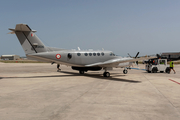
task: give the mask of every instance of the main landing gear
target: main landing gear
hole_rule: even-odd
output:
[[[105,72],[104,70],[103,76],[106,77],[110,77],[110,73],[108,71],[107,73],[107,68],[104,68]],[[128,73],[128,69],[130,68],[125,68],[123,71],[124,74],[127,74]],[[83,73],[88,71],[85,70],[79,70],[80,75],[81,74],[85,74]]]
[[[110,73],[108,72],[104,72],[103,75],[105,77],[110,77]]]
[[[107,73],[107,68],[104,68],[105,72],[104,70],[103,76],[106,77],[110,77],[110,73],[108,71]]]
[[[105,77],[110,77],[110,73],[106,71],[103,73],[104,78]],[[125,68],[123,71],[124,74],[127,74],[128,72],[127,68],[126,70]]]
[[[82,70],[79,71],[80,74],[84,74],[84,71]]]
[[[103,74],[104,77],[110,77],[110,73],[105,71]],[[79,74],[84,74],[85,71],[81,70],[79,70]]]

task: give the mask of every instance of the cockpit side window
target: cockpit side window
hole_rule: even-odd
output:
[[[111,56],[115,56],[115,54],[111,52],[110,55]]]
[[[102,51],[101,55],[104,56],[104,53]]]

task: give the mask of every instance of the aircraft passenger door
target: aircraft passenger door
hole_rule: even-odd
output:
[[[68,53],[67,56],[67,61],[68,61],[72,58],[72,54],[70,53]]]

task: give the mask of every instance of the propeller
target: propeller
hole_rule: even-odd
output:
[[[135,60],[139,54],[139,52],[138,52],[135,57]],[[131,57],[132,59],[132,57],[128,52],[129,57]]]
[[[138,57],[139,53],[140,52],[138,52],[135,57],[135,59]],[[137,61],[135,63],[138,67],[138,61]]]
[[[138,57],[139,53],[140,52],[138,52],[135,57],[135,59]],[[135,62],[136,66],[138,66],[138,61]],[[128,54],[132,59],[132,57],[128,52]]]
[[[139,54],[139,52],[138,52],[135,57],[135,60]]]
[[[128,52],[128,54],[132,59],[132,57]]]

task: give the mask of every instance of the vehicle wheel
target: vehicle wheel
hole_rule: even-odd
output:
[[[168,66],[166,69],[166,73],[169,73],[170,72],[170,68]]]
[[[157,73],[157,69],[154,69],[153,67],[152,72],[153,73]]]
[[[151,71],[148,71],[148,73],[151,73]]]
[[[83,73],[85,72],[80,70],[79,73],[81,74],[85,74]]]
[[[164,71],[160,71],[160,73],[164,73]]]
[[[127,70],[123,70],[123,73],[126,74],[127,74],[128,71]]]

